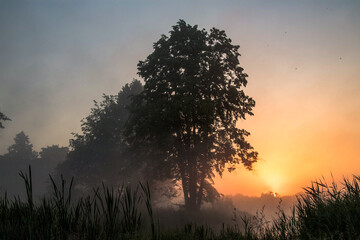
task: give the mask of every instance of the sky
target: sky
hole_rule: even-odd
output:
[[[109,1],[59,1],[49,0],[27,1],[1,0],[0,5],[0,110],[12,119],[0,133],[0,154],[5,153],[17,133],[24,130],[37,150],[49,145],[57,144],[67,146],[72,132],[80,132],[80,120],[89,114],[94,100],[100,100],[103,93],[116,94],[123,85],[138,77],[136,66],[139,60],[144,60],[152,51],[152,44],[160,38],[161,34],[167,34],[180,18],[189,23],[207,29],[214,27],[224,30],[234,43],[240,45],[240,63],[249,77],[245,92],[256,100],[253,116],[239,122],[238,126],[252,132],[249,140],[258,152],[260,159],[251,173],[240,166],[235,172],[217,177],[215,185],[223,194],[242,194],[254,196],[270,191],[285,195],[298,193],[313,180],[323,177],[339,180],[344,176],[360,173],[360,1],[256,1],[204,1]]]

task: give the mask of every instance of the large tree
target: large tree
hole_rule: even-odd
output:
[[[253,115],[252,110],[256,102],[242,91],[247,84],[247,77],[239,63],[239,46],[233,44],[224,31],[213,28],[208,32],[204,29],[200,30],[197,26],[189,25],[181,19],[172,29],[169,36],[162,35],[160,39],[153,45],[154,50],[144,61],[140,61],[138,65],[138,73],[145,81],[144,90],[138,95],[134,97],[130,110],[130,115],[126,133],[129,142],[139,154],[146,154],[151,161],[148,165],[150,171],[160,178],[171,178],[181,182],[185,203],[185,207],[189,210],[199,210],[203,201],[210,201],[217,197],[218,193],[213,186],[215,171],[221,175],[227,167],[231,172],[241,162],[249,171],[259,155],[245,139],[251,133],[237,127],[240,119],[245,119],[246,115]]]

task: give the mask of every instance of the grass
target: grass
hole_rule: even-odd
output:
[[[24,202],[19,197],[9,198],[6,194],[0,197],[0,239],[62,239],[165,239],[252,239],[256,240],[269,239],[360,239],[360,178],[355,176],[350,180],[345,178],[340,186],[333,181],[329,186],[324,179],[313,182],[311,186],[305,188],[304,194],[298,196],[298,201],[293,210],[292,214],[287,215],[279,208],[277,217],[271,222],[266,221],[263,214],[263,209],[255,216],[240,214],[234,211],[230,223],[222,224],[220,230],[205,224],[191,222],[171,228],[165,228],[159,223],[165,218],[169,223],[171,218],[179,218],[180,214],[186,215],[195,221],[200,217],[179,210],[158,215],[154,213],[149,185],[140,183],[135,189],[125,186],[121,186],[117,189],[109,188],[104,185],[98,189],[94,189],[93,194],[74,201],[72,195],[73,179],[68,182],[61,177],[60,182],[56,183],[50,175],[52,186],[52,195],[34,203],[31,167],[27,173],[20,172],[20,177],[24,180],[27,197]],[[200,215],[208,218],[219,215],[214,212],[204,210]]]

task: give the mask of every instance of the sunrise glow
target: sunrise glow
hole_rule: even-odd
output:
[[[314,179],[332,174],[337,181],[344,175],[360,174],[360,97],[360,70],[359,66],[360,52],[360,24],[359,4],[355,1],[349,2],[319,1],[312,3],[297,1],[285,4],[280,1],[240,1],[230,1],[208,4],[203,1],[198,1],[187,4],[130,3],[113,5],[92,1],[86,8],[64,4],[60,7],[46,3],[42,5],[30,4],[19,5],[10,3],[0,10],[0,17],[3,23],[0,45],[3,59],[0,66],[0,94],[1,110],[13,119],[0,134],[0,153],[4,154],[16,133],[23,130],[29,135],[36,151],[49,144],[68,145],[72,132],[79,133],[81,126],[80,120],[88,115],[94,99],[100,100],[102,93],[117,94],[123,85],[138,77],[136,67],[139,60],[144,59],[152,50],[152,45],[162,34],[166,34],[179,19],[184,19],[189,23],[207,29],[214,27],[225,30],[233,44],[240,45],[240,64],[248,75],[248,83],[244,91],[256,101],[253,115],[239,122],[237,127],[246,129],[252,134],[248,139],[258,153],[260,159],[254,166],[254,171],[250,172],[240,165],[232,174],[224,172],[223,177],[216,176],[215,185],[221,193],[230,195],[240,193],[251,196],[259,196],[265,192],[276,192],[282,195],[298,193]]]

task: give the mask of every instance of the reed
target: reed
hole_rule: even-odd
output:
[[[330,185],[323,179],[314,182],[306,188],[303,194],[298,196],[298,201],[291,214],[287,215],[279,208],[277,217],[270,222],[265,220],[261,210],[256,216],[241,216],[234,210],[232,224],[223,224],[221,230],[217,231],[206,225],[200,225],[193,223],[171,229],[160,229],[159,219],[155,218],[149,183],[139,183],[137,187],[133,188],[123,185],[115,189],[107,187],[103,184],[101,189],[94,189],[92,195],[83,197],[76,201],[72,201],[73,178],[68,183],[62,176],[58,183],[50,176],[52,191],[52,195],[38,202],[34,202],[33,195],[33,187],[31,167],[29,166],[28,173],[20,172],[20,176],[24,182],[27,195],[26,201],[22,201],[19,196],[11,199],[6,193],[0,197],[0,239],[16,240],[21,239],[70,239],[95,239],[150,239],[154,240],[163,239],[251,239],[255,240],[276,239],[360,239],[360,178],[354,175],[352,179],[344,178],[342,183],[338,186],[333,180]]]

